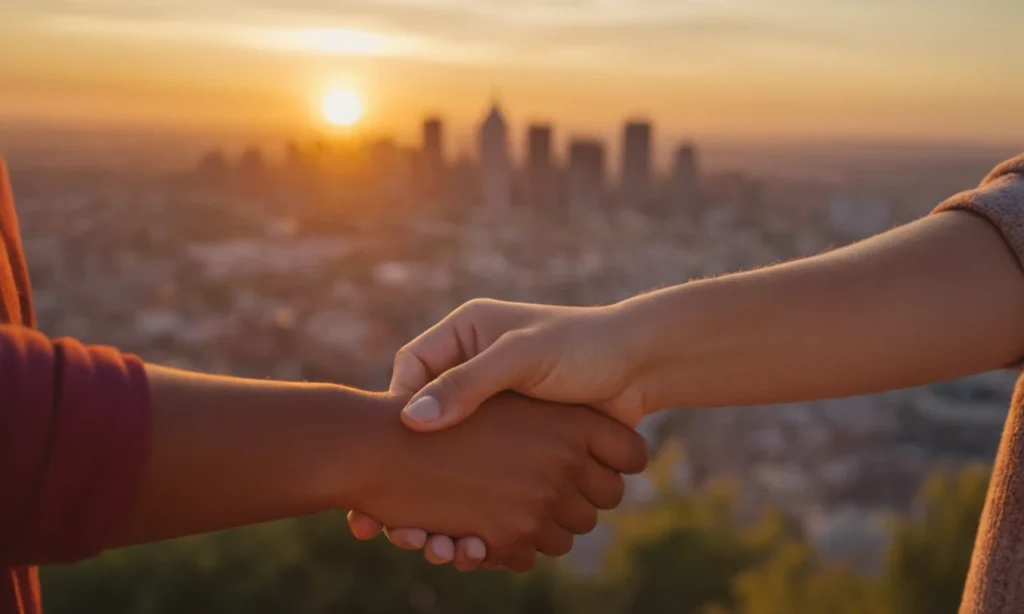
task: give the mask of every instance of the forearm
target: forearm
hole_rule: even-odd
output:
[[[350,506],[367,476],[371,447],[359,425],[368,412],[381,410],[390,402],[384,397],[331,385],[299,384],[208,376],[147,366],[153,410],[152,451],[138,500],[111,546],[153,541]]]
[[[930,217],[845,248],[800,261],[675,287],[633,299],[619,306],[638,340],[639,374],[648,412],[669,407],[762,404],[856,395],[918,385],[1001,367],[1021,357],[1024,346],[1024,280],[1013,255],[987,221],[957,211]]]

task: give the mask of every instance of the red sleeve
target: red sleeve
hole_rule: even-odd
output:
[[[135,499],[148,458],[150,441],[150,407],[145,373],[140,359],[105,347],[88,347],[70,339],[52,340],[35,331],[12,325],[0,325],[0,526],[0,565],[20,565],[67,562],[95,555],[101,550]]]

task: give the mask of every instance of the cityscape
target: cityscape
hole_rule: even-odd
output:
[[[653,126],[648,120],[629,120],[623,125],[620,148],[621,158],[613,175],[608,147],[598,136],[572,136],[567,140],[564,155],[556,153],[555,124],[535,121],[526,126],[522,140],[523,159],[517,163],[512,154],[514,135],[498,101],[493,102],[476,129],[476,151],[462,151],[452,160],[448,158],[444,119],[433,115],[423,120],[419,146],[403,148],[387,137],[352,143],[353,138],[343,134],[309,144],[305,148],[294,142],[287,146],[285,165],[295,171],[315,165],[342,173],[355,171],[351,164],[363,164],[380,185],[372,189],[377,198],[400,197],[402,187],[415,193],[415,197],[434,206],[478,206],[490,209],[503,209],[515,206],[580,214],[613,207],[650,211],[677,209],[688,210],[701,205],[701,191],[696,144],[685,140],[673,150],[671,166],[664,174],[655,169]],[[209,182],[226,181],[232,164],[223,151],[215,149],[206,153],[197,164],[196,174]],[[261,175],[267,162],[260,149],[248,146],[239,156],[236,163],[238,174],[252,178]],[[758,186],[752,181],[742,187],[746,198],[756,205]]]
[[[470,300],[482,298],[565,306],[609,305],[656,290],[827,253],[920,219],[953,195],[977,187],[996,165],[1022,153],[1024,80],[1014,79],[1024,2],[592,0],[179,0],[8,0],[0,2],[0,151],[13,190],[15,219],[3,202],[0,316],[25,311],[5,289],[24,282],[17,251],[27,260],[35,324],[46,337],[110,346],[158,366],[278,382],[247,387],[258,413],[191,383],[177,396],[154,377],[151,459],[134,511],[115,501],[135,463],[113,461],[125,429],[95,428],[118,407],[86,402],[109,385],[72,395],[64,371],[79,364],[54,351],[55,377],[24,378],[19,359],[0,362],[14,395],[0,415],[16,442],[0,472],[0,494],[14,480],[0,579],[0,611],[54,614],[821,614],[944,614],[1019,610],[1014,550],[1012,472],[1004,471],[1022,382],[1017,366],[883,394],[749,407],[679,407],[647,417],[637,429],[650,446],[650,466],[625,480],[625,496],[560,558],[541,554],[568,536],[546,524],[532,570],[465,569],[468,547],[442,566],[435,539],[414,553],[353,527],[319,478],[355,480],[367,513],[374,497],[422,496],[430,475],[470,483],[423,457],[424,481],[397,493],[359,453],[331,445],[329,393],[279,382],[323,382],[372,391],[388,390],[396,351]],[[873,243],[919,268],[929,252],[955,263],[930,270],[1012,292],[1010,265],[975,275],[982,265],[927,245],[968,236],[974,220],[955,212]],[[787,315],[784,305],[714,309],[708,331],[730,325],[742,310],[753,330],[810,320],[817,301]],[[1010,314],[982,290],[928,283],[950,313]],[[766,272],[744,290],[741,276],[678,294],[763,297],[764,287],[794,288],[794,277]],[[836,288],[861,261],[855,248],[801,269],[834,272],[813,291]],[[914,314],[869,305],[860,326],[901,325]],[[950,333],[929,339],[946,347],[970,326],[921,314]],[[686,357],[721,356],[722,340],[691,348],[679,341]],[[82,560],[52,561],[77,546],[113,546]],[[911,289],[890,273],[879,295],[903,299]],[[316,395],[314,442],[303,418],[306,389]],[[898,341],[857,336],[858,347],[895,351]],[[493,449],[476,447],[484,470],[504,470]],[[479,481],[471,482],[503,497],[527,487]],[[548,518],[570,530],[562,495]],[[832,367],[857,375],[856,357],[845,354]],[[747,375],[733,362],[709,383]],[[195,411],[191,398],[218,399],[216,411]],[[54,437],[19,436],[49,420]],[[822,347],[813,331],[792,347]],[[982,356],[965,347],[948,364]],[[999,177],[999,195],[1013,191],[1013,178]],[[778,333],[745,340],[777,345]],[[147,442],[135,439],[124,447],[143,453]],[[695,321],[681,304],[682,331]],[[806,390],[836,385],[825,375]],[[225,526],[237,528],[150,541]],[[1003,252],[978,248],[978,260]]]
[[[593,137],[570,137],[558,156],[553,123],[531,123],[515,131],[494,102],[476,126],[477,150],[448,158],[443,118],[424,118],[421,142],[403,147],[388,139],[316,139],[271,147],[211,148],[189,167],[163,172],[142,156],[131,166],[108,168],[87,158],[63,171],[9,156],[42,327],[48,332],[121,347],[151,361],[206,371],[299,380],[325,380],[378,389],[386,387],[395,350],[460,304],[475,297],[580,305],[609,303],[654,288],[799,257],[848,243],[918,217],[954,191],[974,185],[1002,152],[891,153],[895,161],[879,164],[876,153],[832,162],[831,173],[821,174],[814,149],[806,153],[806,174],[772,175],[725,167],[704,168],[697,144],[680,139],[666,169],[655,168],[653,122],[628,119],[621,128],[620,158],[613,172],[607,144]],[[748,511],[770,503],[783,507],[830,558],[876,565],[885,545],[885,517],[894,510],[908,510],[917,486],[938,466],[959,466],[992,458],[1015,374],[993,373],[966,380],[877,396],[774,407],[666,413],[642,426],[656,446],[675,440],[687,453],[679,468],[681,488],[698,490],[721,478],[741,482]],[[580,541],[570,557],[582,571],[594,566],[606,537],[600,530]],[[645,477],[632,485],[630,501],[643,501]],[[510,154],[515,133],[522,135],[521,160]]]

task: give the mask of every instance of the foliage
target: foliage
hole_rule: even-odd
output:
[[[735,490],[721,485],[699,495],[683,495],[671,485],[680,450],[669,450],[650,471],[656,493],[652,503],[611,517],[613,535],[603,573],[598,577],[582,577],[550,564],[526,576],[484,571],[461,574],[449,568],[429,566],[417,555],[394,549],[382,540],[360,543],[349,536],[341,514],[330,514],[111,552],[79,565],[44,569],[44,597],[50,614],[93,612],[153,614],[185,613],[356,612],[363,614],[488,614],[795,614],[823,612],[873,614],[956,613],[987,483],[987,469],[975,466],[958,473],[937,473],[922,488],[914,515],[893,519],[891,543],[879,576],[868,578],[839,567],[826,565],[779,513],[768,510],[756,523],[736,523]]]

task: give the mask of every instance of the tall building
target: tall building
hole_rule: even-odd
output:
[[[262,152],[257,146],[248,146],[239,158],[238,166],[238,170],[243,177],[250,180],[262,178],[266,172],[266,163]]]
[[[553,130],[550,124],[535,123],[530,125],[527,132],[527,157],[525,167],[525,187],[526,201],[529,205],[542,208],[548,208],[554,205],[557,198],[557,178],[553,161],[552,146],[552,138]]]
[[[528,156],[527,159],[527,168],[531,171],[542,171],[552,167],[552,128],[550,124],[545,124],[535,123],[528,126],[527,143]]]
[[[481,189],[481,196],[485,206],[496,208],[504,208],[510,206],[512,193],[512,177],[508,149],[508,134],[507,125],[497,104],[495,102],[478,130]]]
[[[431,171],[439,171],[445,166],[443,140],[443,123],[441,119],[437,117],[429,117],[423,122],[422,147],[422,152],[426,167]]]
[[[228,158],[222,149],[216,148],[205,153],[200,159],[197,164],[195,172],[196,177],[201,181],[206,183],[215,184],[223,183],[228,177],[230,166]]]
[[[643,204],[653,196],[652,165],[652,127],[650,123],[645,121],[630,121],[624,126],[622,153],[622,161],[620,178],[621,196],[625,204],[634,206]]]
[[[688,209],[697,206],[700,196],[700,183],[697,153],[695,145],[686,141],[677,148],[673,162],[672,185],[673,199],[677,207]]]
[[[578,138],[571,141],[569,147],[567,178],[567,201],[570,208],[584,210],[600,206],[604,198],[605,182],[605,152],[604,145],[599,140],[587,138]]]

